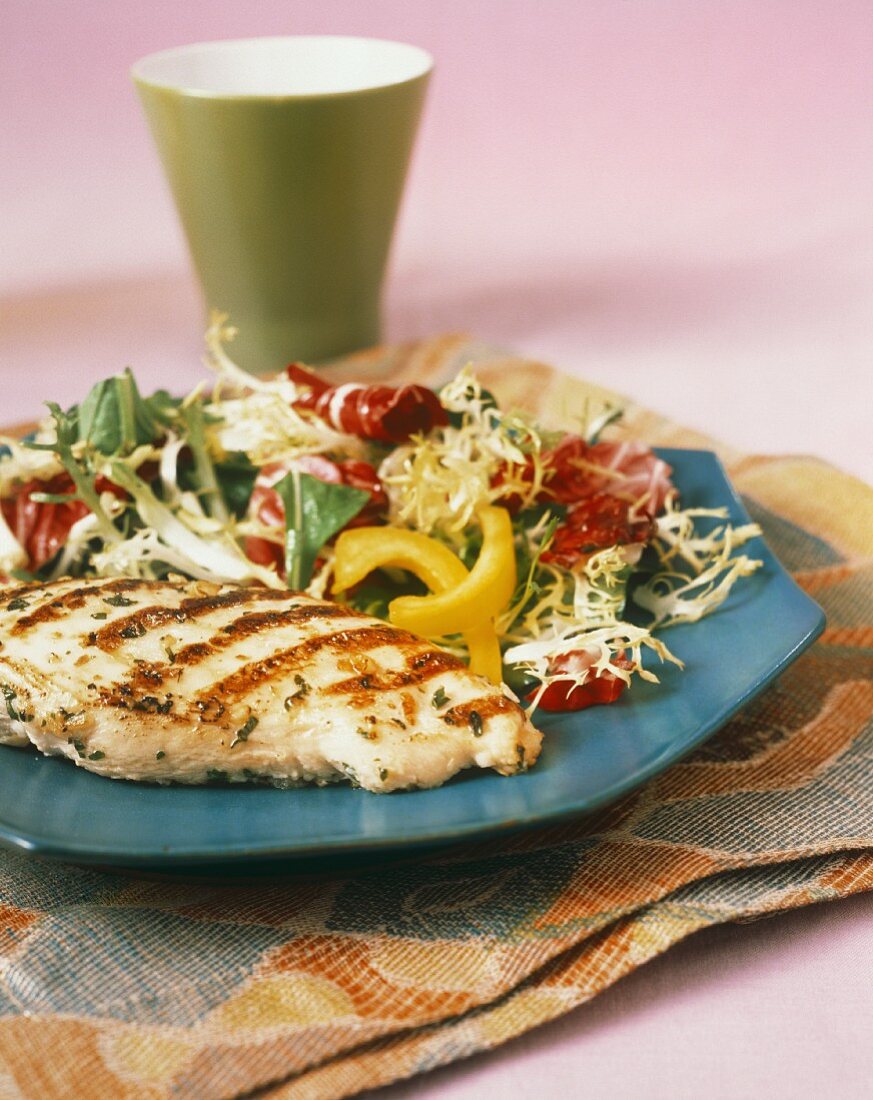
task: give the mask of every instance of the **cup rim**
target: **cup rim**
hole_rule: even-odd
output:
[[[292,100],[307,100],[353,96],[410,83],[426,77],[434,68],[434,60],[431,54],[419,46],[393,40],[365,36],[343,35],[282,35],[200,41],[153,52],[138,59],[130,68],[130,76],[136,85],[192,97],[207,99],[277,101]],[[144,70],[154,62],[196,51],[220,50],[266,42],[277,43],[323,42],[342,43],[356,42],[398,48],[418,56],[420,67],[410,75],[399,79],[362,84],[358,87],[333,91],[268,92],[224,91],[196,87],[182,82],[147,76]]]

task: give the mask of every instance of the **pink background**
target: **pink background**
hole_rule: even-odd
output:
[[[33,417],[46,395],[72,403],[93,380],[130,363],[145,384],[180,388],[199,379],[200,305],[175,217],[127,72],[134,59],[152,50],[203,39],[290,33],[357,34],[411,41],[431,50],[437,64],[396,241],[386,304],[386,336],[396,340],[459,328],[600,381],[748,451],[811,451],[873,481],[873,8],[869,1],[743,0],[318,0],[149,0],[4,0],[0,44],[0,352],[4,421]],[[494,1087],[518,1097],[602,1096],[861,1096],[871,1074],[869,965],[871,898],[700,936],[629,979],[597,1002],[495,1054],[394,1091],[466,1100]]]
[[[148,51],[200,39],[276,33],[353,33],[409,40],[430,49],[438,61],[396,244],[387,300],[387,336],[399,339],[459,327],[604,381],[747,450],[812,451],[873,480],[868,411],[873,403],[873,14],[868,0],[824,4],[790,0],[627,2],[620,0],[319,0],[115,3],[110,0],[5,0],[0,48],[4,140],[0,175],[3,234],[0,285],[4,306],[0,352],[16,416],[34,410],[33,372],[62,370],[54,395],[72,401],[86,382],[130,361],[144,376],[167,382],[197,377],[201,323],[180,231],[127,74],[130,63]]]

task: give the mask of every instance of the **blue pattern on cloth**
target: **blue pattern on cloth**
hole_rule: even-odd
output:
[[[266,951],[288,941],[283,929],[253,925],[207,923],[156,910],[116,908],[93,905],[69,908],[43,919],[29,936],[23,950],[6,966],[4,984],[22,1012],[75,1014],[146,1024],[194,1025],[223,1002],[249,976]]]

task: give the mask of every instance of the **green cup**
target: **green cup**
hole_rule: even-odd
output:
[[[232,357],[252,373],[274,372],[293,360],[315,362],[379,342],[380,300],[387,258],[432,61],[426,52],[414,46],[380,40],[325,36],[252,39],[201,44],[159,52],[137,62],[131,70],[173,193],[208,306],[226,312],[238,330]]]

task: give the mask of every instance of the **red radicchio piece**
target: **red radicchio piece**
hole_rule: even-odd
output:
[[[569,569],[596,550],[618,545],[648,542],[654,534],[656,521],[648,514],[631,517],[631,503],[605,493],[600,493],[578,502],[570,507],[564,521],[556,529],[550,546],[543,552],[541,560]]]
[[[606,494],[639,504],[648,513],[655,515],[662,509],[666,497],[672,487],[670,467],[644,444],[637,442],[602,442],[589,445],[581,436],[566,434],[552,450],[543,453],[543,485],[536,498],[540,502],[552,500],[565,505],[572,505],[592,496]],[[513,478],[529,486],[533,480],[533,462],[529,457],[524,465],[513,468]],[[522,496],[514,491],[499,499],[499,503],[514,513],[522,506]],[[506,479],[506,470],[498,470],[491,481],[493,486],[500,486]]]
[[[555,448],[544,456],[547,469],[543,499],[554,499],[560,503],[571,504],[594,494],[605,493],[636,503],[645,496],[644,506],[647,513],[656,514],[662,509],[666,497],[672,486],[670,479],[671,469],[663,460],[657,457],[646,444],[636,441],[587,443],[581,436],[567,434]]]
[[[298,385],[310,387],[308,391],[294,403],[296,408],[309,409],[336,430],[378,442],[399,444],[406,441],[415,433],[426,433],[433,428],[448,425],[448,416],[434,391],[419,385],[393,386],[352,384],[333,386],[298,364],[291,364],[286,370],[287,376]]]
[[[566,712],[580,710],[592,705],[615,702],[627,687],[626,682],[607,669],[588,678],[581,686],[571,679],[555,680],[547,686],[540,696],[537,704],[540,709],[552,712]],[[558,656],[553,663],[550,672],[559,673],[563,671],[579,673],[591,667],[595,659],[594,654],[586,650],[580,650]],[[630,671],[633,667],[632,663],[622,656],[617,656],[611,661],[616,667]],[[536,697],[536,690],[525,697],[531,703]]]
[[[20,487],[14,495],[0,501],[4,518],[12,533],[28,555],[28,568],[35,571],[51,559],[65,543],[74,524],[88,514],[89,509],[83,502],[73,497],[75,486],[67,473],[61,473],[48,480],[33,479]],[[94,483],[98,494],[108,490],[121,499],[125,498],[126,492],[101,475]],[[33,501],[31,493],[42,493],[54,495],[71,495],[71,500],[57,503]]]

